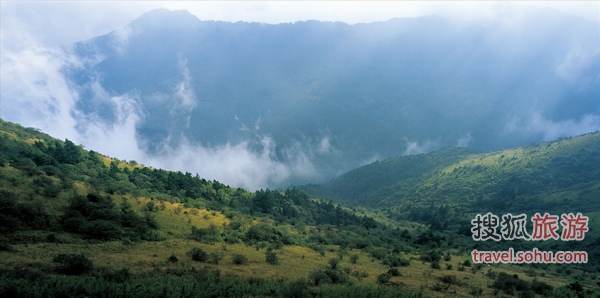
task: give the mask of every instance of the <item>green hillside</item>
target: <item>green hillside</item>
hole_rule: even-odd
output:
[[[500,293],[536,296],[592,295],[598,289],[595,264],[534,266],[499,264],[486,269],[483,264],[471,264],[469,254],[472,243],[470,236],[432,228],[415,221],[400,221],[375,209],[351,208],[312,198],[298,189],[247,191],[204,179],[191,173],[171,172],[143,166],[134,161],[122,161],[86,150],[68,140],[60,141],[36,130],[0,120],[0,297],[241,297],[337,297],[490,296]],[[472,158],[473,153],[460,149],[448,155],[460,160],[459,156]]]
[[[574,211],[593,212],[600,210],[600,131],[576,137],[524,147],[488,153],[476,153],[466,148],[448,148],[432,153],[410,156],[405,156],[376,162],[354,170],[332,180],[321,187],[307,187],[315,192],[320,191],[331,194],[341,202],[355,205],[386,208],[391,207],[417,208],[443,204],[452,206],[466,212],[496,211],[500,212],[517,211],[564,211],[564,207]]]

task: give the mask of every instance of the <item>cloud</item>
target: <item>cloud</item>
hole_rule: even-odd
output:
[[[528,118],[520,117],[515,117],[506,124],[505,131],[509,133],[513,133],[530,136],[531,135],[539,135],[543,141],[551,141],[563,137],[574,136],[596,131],[600,130],[600,115],[592,113],[583,115],[578,119],[571,119],[559,121],[554,121],[547,119],[539,112],[533,112]]]
[[[113,34],[114,38],[112,39],[113,43],[113,47],[115,51],[119,54],[124,54],[127,47],[127,46],[129,39],[133,32],[132,27],[128,25],[113,31]]]
[[[600,48],[597,48],[592,51],[590,50],[585,50],[580,47],[573,47],[568,53],[563,60],[557,66],[555,70],[556,75],[572,85],[587,86],[600,82],[600,71],[597,66],[600,65]]]
[[[176,115],[178,117],[185,118],[185,128],[189,128],[190,123],[191,115],[194,109],[198,105],[195,97],[195,93],[191,84],[191,78],[190,71],[187,65],[187,59],[180,54],[178,57],[179,62],[179,66],[181,70],[183,79],[179,82],[175,88],[175,95],[176,103],[173,110],[171,112],[172,115]]]
[[[439,147],[439,142],[435,141],[432,141],[428,140],[420,144],[416,141],[410,141],[407,139],[405,139],[407,143],[407,147],[403,153],[403,155],[412,155],[421,154],[429,152],[433,150],[437,147]]]
[[[292,159],[288,162],[279,161],[276,157],[275,150],[276,144],[270,137],[263,136],[260,141],[263,149],[257,152],[249,148],[253,145],[248,141],[235,144],[228,143],[223,145],[210,148],[190,143],[189,140],[185,140],[174,148],[166,147],[161,155],[148,157],[148,162],[154,166],[166,169],[193,172],[197,172],[201,176],[220,181],[227,184],[252,190],[269,187],[286,185],[293,176],[310,176],[316,173],[311,162],[303,152],[288,148],[287,155]]]
[[[77,123],[71,114],[70,107],[75,104],[78,94],[64,77],[61,72],[65,65],[77,65],[77,61],[57,48],[49,48],[33,45],[18,49],[5,48],[5,43],[2,43],[1,50],[0,89],[0,116],[7,120],[30,126],[42,127],[49,133],[65,138],[75,139],[76,134],[72,129]],[[30,39],[27,43],[31,43]]]
[[[332,149],[329,136],[324,136],[319,143],[319,145],[317,151],[321,154],[325,154],[331,152]]]
[[[283,148],[283,161],[277,158],[275,141],[268,136],[256,134],[258,144],[250,140],[211,147],[194,144],[182,136],[175,145],[164,144],[157,155],[148,153],[138,139],[136,127],[144,119],[139,96],[134,92],[112,95],[104,89],[99,78],[94,79],[88,87],[92,95],[93,106],[101,105],[109,107],[112,117],[102,117],[95,111],[82,111],[77,109],[77,104],[81,99],[77,91],[86,86],[77,86],[67,79],[65,70],[84,66],[84,63],[64,49],[36,44],[34,38],[24,35],[23,47],[7,47],[2,43],[0,94],[1,98],[0,115],[3,119],[29,127],[35,127],[57,138],[70,140],[87,148],[119,159],[134,160],[146,165],[164,169],[197,173],[208,179],[215,179],[227,184],[252,190],[288,184],[295,177],[303,178],[319,176],[311,160],[312,155],[307,148],[299,145]],[[189,115],[196,106],[196,101],[191,83],[191,76],[185,57],[180,57],[182,79],[173,90],[173,94],[166,96],[176,100],[174,111],[180,115],[187,115],[189,124]]]
[[[471,132],[469,132],[463,135],[462,133],[461,135],[457,142],[456,146],[459,147],[468,147],[469,145],[474,139],[472,136]]]

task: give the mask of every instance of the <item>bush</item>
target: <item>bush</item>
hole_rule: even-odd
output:
[[[392,276],[392,275],[388,273],[384,273],[377,276],[377,282],[381,284],[386,284],[388,283]]]
[[[531,289],[537,294],[545,296],[548,296],[549,292],[553,290],[552,286],[544,282],[534,279],[531,283]]]
[[[388,270],[388,274],[390,274],[392,276],[400,276],[401,274],[401,273],[398,268],[393,267]]]
[[[168,260],[169,262],[174,263],[178,262],[178,257],[173,254],[168,258]]]
[[[266,253],[266,257],[265,259],[267,263],[272,265],[276,265],[279,263],[277,255],[275,252],[268,252]]]
[[[53,260],[57,265],[57,272],[68,275],[79,275],[90,272],[93,268],[93,263],[86,257],[82,254],[79,255],[75,254],[61,254],[56,256]]]
[[[119,283],[123,283],[129,280],[131,276],[131,275],[128,268],[121,268],[121,269],[105,274],[105,279],[112,282]]]
[[[235,254],[232,259],[233,264],[238,265],[244,265],[248,263],[248,260],[246,256],[242,254]]]
[[[475,286],[471,286],[469,292],[470,295],[478,297],[482,295],[483,293],[483,289],[481,287]]]
[[[340,261],[339,259],[335,258],[330,258],[328,262],[331,268],[331,269],[336,270],[337,270],[338,265]]]
[[[352,280],[347,275],[342,272],[328,268],[326,269],[312,271],[309,275],[309,279],[312,285],[317,286],[324,284],[351,284]]]
[[[203,250],[200,248],[194,247],[196,248],[192,248],[187,254],[191,256],[192,260],[200,262],[206,262],[208,258],[208,254]]]
[[[356,264],[359,258],[359,255],[358,254],[354,254],[350,256],[350,261],[352,264]]]
[[[437,283],[431,286],[431,288],[432,290],[440,292],[444,292],[448,290],[451,285],[449,284],[439,283]]]
[[[515,290],[520,291],[524,291],[530,289],[530,285],[527,281],[519,279],[517,275],[510,275],[503,272],[500,272],[492,285],[493,288],[500,290],[502,290],[508,294],[513,295]]]
[[[431,268],[436,269],[441,269],[441,266],[439,262],[437,261],[433,261],[431,264]]]
[[[221,234],[222,234],[220,228],[213,223],[212,223],[206,228],[198,228],[193,225],[191,229],[192,233],[192,238],[197,241],[202,242],[209,243],[213,243],[222,241]]]
[[[222,259],[223,259],[224,255],[223,253],[216,251],[212,251],[208,256],[208,262],[212,263],[213,264],[218,265]]]
[[[444,275],[439,278],[443,283],[449,284],[453,284],[458,285],[459,283],[459,282],[454,275]]]

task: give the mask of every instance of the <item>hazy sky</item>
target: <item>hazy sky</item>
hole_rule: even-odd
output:
[[[16,31],[23,35],[27,35],[46,45],[63,45],[95,37],[120,28],[147,11],[161,7],[173,10],[186,9],[202,20],[243,21],[273,23],[291,22],[307,20],[340,21],[350,23],[385,21],[395,17],[410,17],[434,14],[441,14],[464,18],[485,18],[508,2],[476,1],[1,1],[1,28],[3,37],[2,43],[9,42],[6,35]],[[571,14],[579,15],[588,19],[600,21],[600,1],[514,1],[520,5],[553,8]]]

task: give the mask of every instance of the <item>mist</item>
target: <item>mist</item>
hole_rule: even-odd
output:
[[[201,177],[252,190],[279,187],[295,183],[320,182],[364,164],[388,157],[426,153],[446,146],[473,147],[489,151],[600,130],[600,71],[600,48],[593,21],[584,21],[553,11],[539,11],[502,3],[479,10],[471,6],[416,9],[419,15],[437,12],[448,17],[427,17],[357,25],[310,22],[276,25],[201,22],[188,15],[183,36],[162,32],[143,35],[125,21],[133,19],[134,10],[122,9],[115,26],[89,24],[61,38],[61,21],[51,24],[54,37],[40,33],[41,24],[26,21],[44,9],[57,14],[57,6],[40,5],[28,12],[20,6],[3,5],[1,59],[0,118],[30,127],[35,127],[57,138],[68,139],[100,153],[162,169],[198,173]],[[111,34],[78,44],[94,48],[83,56],[72,43],[107,33]],[[192,34],[211,30],[211,26],[232,34],[221,38]],[[273,28],[306,34],[288,38],[278,36]],[[573,32],[561,27],[562,22],[573,24]],[[154,51],[132,52],[150,45]],[[124,61],[134,61],[129,67],[120,68]],[[168,54],[161,56],[149,56],[161,50]],[[76,6],[68,11],[81,11],[84,6]],[[173,36],[173,44],[162,41]],[[522,28],[536,28],[521,34]],[[20,19],[6,12],[25,17]]]
[[[137,127],[145,118],[140,103],[142,99],[136,92],[112,95],[103,88],[98,79],[85,88],[91,89],[94,102],[109,107],[111,117],[104,117],[95,112],[84,112],[76,107],[81,98],[79,92],[82,88],[68,79],[66,71],[81,67],[87,63],[97,63],[101,58],[83,62],[67,48],[48,47],[36,42],[32,37],[23,35],[28,46],[15,48],[5,47],[8,43],[2,43],[1,104],[1,117],[5,120],[18,123],[26,127],[33,127],[60,139],[68,139],[91,150],[126,161],[134,160],[144,165],[169,170],[197,173],[204,178],[251,190],[288,185],[291,177],[320,177],[304,149],[299,146],[286,149],[286,161],[278,160],[275,150],[276,142],[267,135],[257,135],[256,139],[210,147],[195,143],[174,131],[170,132],[179,139],[175,144],[168,142],[161,144],[154,154],[148,153],[147,146],[138,136]],[[189,114],[196,106],[196,99],[192,88],[185,58],[180,57],[180,66],[184,80],[177,84],[169,98],[177,104],[169,113],[180,118],[189,126]],[[323,139],[318,150],[328,150],[327,139]]]

